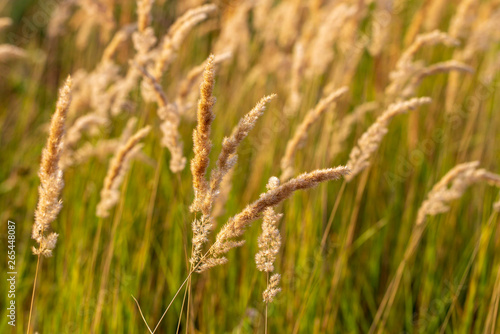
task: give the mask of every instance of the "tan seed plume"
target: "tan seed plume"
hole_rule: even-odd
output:
[[[390,83],[386,89],[386,95],[390,101],[397,100],[403,90],[408,82],[418,71],[422,70],[423,65],[414,61],[414,58],[418,51],[422,49],[425,46],[430,46],[439,44],[443,44],[449,46],[456,46],[460,44],[458,40],[439,30],[435,30],[435,31],[417,36],[414,42],[403,52],[396,65],[396,68],[390,74]]]
[[[293,136],[288,142],[287,144],[285,153],[280,163],[282,172],[280,179],[284,182],[292,176],[294,171],[293,166],[295,156],[299,147],[307,138],[308,131],[316,121],[320,118],[322,114],[328,110],[328,107],[334,103],[343,95],[348,91],[348,87],[342,87],[321,100],[319,102],[314,109],[311,109],[306,115],[304,119],[298,127]]]
[[[113,37],[110,42],[106,47],[103,53],[101,63],[111,61],[117,51],[119,46],[127,40],[132,33],[133,31],[130,26],[126,26],[125,28],[118,31]]]
[[[97,206],[96,215],[99,217],[104,218],[109,216],[109,211],[115,206],[119,199],[120,190],[119,189],[127,170],[130,166],[131,159],[135,156],[142,147],[139,143],[150,131],[150,127],[148,126],[138,131],[136,134],[129,138],[127,142],[120,146],[110,164],[106,177],[104,181],[104,185],[101,191],[101,199]]]
[[[347,182],[351,181],[354,177],[370,165],[370,159],[379,146],[386,133],[388,132],[388,126],[392,118],[398,115],[417,108],[422,105],[430,103],[431,99],[427,97],[422,97],[420,98],[415,98],[402,102],[398,102],[390,105],[386,111],[382,115],[378,117],[374,124],[362,135],[357,144],[351,151],[347,165],[351,173],[345,177]]]
[[[230,137],[224,138],[221,151],[218,158],[215,169],[212,172],[209,184],[203,199],[198,206],[196,211],[201,211],[202,215],[201,219],[195,219],[192,225],[193,233],[193,252],[191,258],[191,263],[195,264],[199,262],[202,252],[204,244],[208,241],[208,237],[214,226],[212,211],[213,206],[220,192],[221,183],[235,164],[237,160],[236,150],[240,143],[248,134],[254,126],[259,117],[263,114],[266,104],[276,96],[274,95],[263,97],[252,110],[241,119],[239,123],[234,129]]]
[[[477,7],[479,7],[479,0],[462,0],[457,8],[456,13],[453,17],[450,24],[449,33],[452,36],[456,38],[464,38],[468,36],[468,32],[471,28],[474,21],[476,17]]]
[[[279,274],[275,274],[271,276],[269,284],[265,291],[263,293],[263,299],[265,303],[269,303],[273,302],[276,296],[281,290],[281,288],[279,288],[279,284],[281,279],[281,275]]]
[[[402,98],[409,98],[415,95],[415,93],[422,80],[429,76],[434,75],[440,73],[444,73],[453,71],[470,73],[474,73],[474,69],[471,67],[461,62],[454,60],[447,61],[438,63],[431,65],[416,72],[414,76],[410,80],[407,84],[404,90],[400,93]]]
[[[89,129],[93,126],[99,125],[103,126],[108,124],[109,121],[108,118],[102,116],[95,113],[92,113],[87,115],[82,116],[75,120],[74,124],[70,127],[67,132],[64,140],[66,147],[74,147],[81,138],[83,134],[83,132]]]
[[[63,149],[63,140],[65,129],[65,122],[67,114],[71,101],[71,79],[69,76],[61,90],[60,90],[55,112],[52,117],[49,135],[45,148],[43,149],[39,174],[40,181],[39,192],[39,199],[35,214],[35,219],[32,230],[32,238],[39,244],[38,248],[33,247],[34,254],[42,255],[47,257],[51,256],[57,240],[58,235],[55,233],[45,234],[51,229],[51,224],[56,218],[62,207],[62,203],[59,198],[64,185],[63,176],[63,172],[59,167],[59,162]]]
[[[426,199],[422,204],[417,215],[416,225],[422,225],[426,220],[426,216],[432,216],[449,211],[449,202],[460,198],[470,185],[482,181],[500,188],[500,175],[489,172],[484,169],[479,169],[479,162],[475,161],[457,165],[444,176],[432,189],[428,194]]]
[[[211,125],[215,117],[213,107],[216,101],[213,92],[215,82],[214,63],[214,56],[212,55],[208,58],[203,76],[203,80],[200,86],[200,99],[198,105],[198,110],[197,115],[198,120],[197,127],[194,131],[193,136],[193,150],[195,155],[191,162],[191,170],[193,178],[193,186],[195,193],[195,198],[191,209],[193,212],[201,210],[201,204],[208,192],[209,186],[206,178],[206,174],[209,162],[209,156],[212,145],[210,137]]]
[[[231,249],[242,245],[244,241],[234,239],[242,236],[246,229],[254,220],[258,219],[266,208],[274,206],[291,196],[295,191],[299,190],[312,188],[325,181],[336,180],[349,173],[349,169],[343,166],[333,168],[316,170],[312,172],[302,174],[295,178],[261,195],[260,198],[249,205],[242,211],[233,217],[225,224],[217,235],[216,240],[207,258],[198,266],[197,271],[201,272],[214,266],[228,262],[223,255]]]
[[[378,326],[382,330],[392,308],[398,288],[402,279],[405,267],[411,257],[417,250],[426,226],[426,220],[428,216],[432,216],[449,211],[449,205],[452,201],[460,198],[470,185],[482,181],[500,187],[500,175],[489,172],[484,169],[479,169],[479,163],[476,161],[457,165],[446,174],[431,190],[428,194],[426,199],[422,204],[417,214],[417,219],[406,247],[402,260],[399,265],[395,275],[391,281],[376,314],[369,333],[373,333]]]
[[[330,145],[328,149],[328,162],[332,161],[336,155],[343,151],[345,147],[345,143],[351,133],[353,128],[356,123],[361,121],[365,114],[375,110],[379,107],[379,103],[373,101],[367,102],[357,107],[349,114],[345,116],[339,121],[334,123],[332,132],[332,137],[330,141]]]
[[[159,54],[155,61],[154,71],[152,73],[155,78],[159,81],[170,64],[175,58],[180,47],[190,31],[199,23],[207,18],[209,14],[213,13],[217,10],[217,6],[212,4],[208,4],[189,10],[172,24],[167,34],[163,39]]]
[[[203,211],[208,212],[208,207],[211,207],[219,191],[221,182],[224,177],[233,166],[237,158],[236,151],[241,142],[246,138],[248,134],[254,127],[257,121],[264,112],[266,106],[270,101],[276,97],[276,93],[268,96],[263,97],[251,111],[244,116],[233,130],[231,135],[229,137],[225,137],[222,144],[222,148],[217,161],[215,170],[212,172],[210,180],[210,192],[209,197],[205,200],[207,208]]]
[[[153,76],[144,68],[135,63],[149,84],[153,89],[158,107],[157,114],[161,121],[160,129],[162,133],[162,138],[161,142],[162,146],[167,147],[171,154],[170,164],[170,168],[173,173],[178,173],[184,169],[187,161],[183,154],[183,143],[179,131],[180,118],[177,106],[173,103],[169,103],[165,93],[156,78]]]
[[[83,163],[94,157],[104,161],[108,156],[116,152],[120,146],[126,143],[133,134],[137,121],[136,117],[133,117],[128,120],[120,138],[104,139],[98,141],[94,146],[89,141],[76,150],[68,150],[67,144],[61,158],[60,165],[63,170],[71,166],[78,165]],[[137,158],[146,161],[150,157],[145,157],[142,152],[138,152]]]
[[[290,94],[288,98],[287,104],[284,111],[287,116],[291,117],[295,115],[300,105],[302,97],[300,91],[300,85],[302,81],[305,64],[305,53],[303,44],[299,41],[295,43],[293,54],[291,74],[290,83]]]
[[[196,83],[200,80],[206,65],[206,61],[202,64],[195,67],[189,71],[186,77],[179,85],[180,87],[175,100],[179,110],[181,114],[191,107],[191,104],[187,102],[188,96],[191,92]],[[232,54],[229,52],[214,56],[214,65],[217,65],[231,58]]]
[[[258,241],[259,252],[256,254],[255,258],[257,269],[264,272],[274,272],[274,264],[281,245],[281,236],[278,228],[278,224],[283,215],[275,212],[274,208],[268,206],[263,213],[262,234],[259,236]],[[279,186],[279,179],[275,177],[271,177],[267,186],[268,190],[273,190]]]
[[[138,31],[142,33],[142,32],[146,31],[144,30],[149,27],[151,19],[151,11],[154,1],[155,0],[138,0],[137,3],[138,25]]]

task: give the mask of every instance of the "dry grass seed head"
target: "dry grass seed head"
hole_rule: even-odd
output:
[[[423,97],[419,98],[415,98],[405,101],[391,104],[383,114],[379,116],[373,125],[362,135],[357,144],[351,151],[347,165],[351,173],[345,177],[346,181],[350,181],[358,174],[370,165],[370,160],[373,154],[378,148],[381,142],[388,130],[388,126],[391,119],[395,116],[406,112],[409,110],[413,110],[422,105],[430,103],[431,99],[427,97]]]
[[[213,92],[215,82],[214,63],[214,57],[212,54],[207,61],[203,76],[203,80],[200,86],[200,98],[198,104],[198,110],[197,117],[198,119],[197,126],[193,134],[193,145],[194,157],[191,162],[191,170],[193,178],[193,186],[195,193],[195,198],[191,208],[191,212],[201,211],[201,204],[208,192],[209,186],[206,178],[206,174],[209,162],[209,156],[212,145],[210,137],[211,125],[215,117],[213,107],[216,101]]]
[[[115,206],[119,199],[119,189],[127,170],[130,166],[131,159],[135,156],[142,147],[139,143],[150,131],[150,127],[148,125],[137,132],[137,133],[129,138],[127,142],[120,146],[109,166],[108,170],[101,193],[101,199],[97,206],[96,215],[103,218],[109,216],[109,211]]]
[[[432,216],[449,211],[449,205],[451,201],[458,199],[462,196],[469,186],[475,183],[482,181],[500,188],[500,175],[489,172],[484,169],[479,169],[479,161],[473,162],[463,163],[456,166],[447,173],[431,190],[428,194],[426,199],[422,204],[418,211],[416,225],[418,226],[424,224],[427,216]]]
[[[263,300],[265,303],[269,303],[273,302],[276,296],[281,290],[279,286],[280,281],[281,277],[280,274],[275,274],[271,276],[269,284],[265,291],[263,293]]]
[[[293,176],[293,165],[295,156],[299,147],[307,138],[308,131],[312,126],[321,116],[333,104],[343,95],[348,91],[348,87],[342,87],[326,97],[320,100],[316,107],[310,110],[298,127],[293,136],[288,142],[286,148],[285,153],[280,163],[282,172],[280,179],[284,181]]]
[[[40,182],[39,191],[39,199],[35,214],[35,219],[32,230],[32,237],[39,245],[38,249],[33,247],[33,252],[38,255],[51,256],[57,240],[57,233],[50,233],[47,237],[46,233],[50,228],[51,223],[55,220],[62,207],[62,203],[59,198],[64,185],[63,176],[63,172],[59,167],[59,162],[63,149],[63,140],[65,129],[65,122],[67,114],[71,101],[71,79],[69,76],[61,90],[60,90],[55,112],[51,120],[49,135],[46,145],[42,152],[41,163],[39,173]]]
[[[259,218],[265,209],[276,205],[292,195],[295,191],[299,190],[312,188],[323,182],[331,180],[336,180],[349,173],[349,169],[343,166],[338,166],[340,167],[317,170],[307,173],[302,174],[295,178],[288,181],[273,189],[261,194],[260,198],[249,205],[242,211],[238,214],[232,217],[222,228],[216,237],[216,241],[212,247],[209,255],[198,268],[198,271],[203,271],[214,265],[222,264],[227,261],[223,255],[231,249],[242,245],[244,241],[235,241],[234,239],[243,235],[247,227],[255,220]]]

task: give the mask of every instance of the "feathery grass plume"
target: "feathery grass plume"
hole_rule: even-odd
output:
[[[259,236],[258,241],[259,252],[256,254],[255,258],[257,269],[264,272],[274,272],[274,262],[281,246],[281,236],[278,228],[278,224],[283,215],[276,213],[272,207],[267,207],[263,212],[262,234]],[[272,190],[278,187],[280,183],[278,177],[271,177],[268,182],[267,189]]]
[[[158,55],[155,61],[153,76],[159,81],[160,81],[167,68],[175,58],[180,47],[190,31],[199,23],[207,18],[209,14],[213,13],[217,10],[217,6],[212,4],[208,4],[189,10],[172,24],[167,34],[163,39]]]
[[[120,73],[120,68],[112,59],[116,53],[118,47],[130,37],[136,29],[135,25],[128,25],[118,31],[106,47],[100,61],[91,73],[81,70],[74,74],[74,98],[70,114],[74,114],[76,110],[80,110],[88,107],[103,117],[108,117],[111,111],[111,115],[116,115],[121,112],[123,108],[129,104],[126,98],[129,92],[135,85],[137,81],[138,73],[136,69],[129,70],[124,78]]]
[[[213,110],[216,99],[213,95],[213,91],[215,82],[214,55],[210,55],[207,61],[203,75],[203,80],[200,86],[200,98],[198,104],[197,118],[198,118],[197,126],[193,133],[193,150],[195,155],[191,162],[191,170],[193,178],[193,186],[195,193],[195,198],[191,207],[192,212],[201,211],[203,201],[209,190],[209,185],[206,178],[206,174],[209,162],[209,156],[212,145],[210,137],[211,125],[215,117]]]
[[[347,182],[351,181],[354,177],[367,167],[370,165],[370,159],[372,155],[378,148],[383,138],[388,131],[388,126],[391,119],[395,116],[406,112],[409,110],[413,110],[422,105],[430,103],[431,99],[428,97],[421,97],[391,104],[383,114],[377,118],[375,122],[361,137],[358,141],[356,146],[352,150],[349,156],[349,160],[346,166],[352,172],[344,178]]]
[[[75,160],[75,149],[78,142],[81,138],[84,131],[86,131],[90,129],[95,130],[95,126],[103,125],[107,125],[109,121],[108,118],[100,116],[96,113],[91,113],[77,118],[71,127],[69,127],[64,137],[65,148],[61,156],[59,164],[60,168],[64,170],[68,167],[74,164]]]
[[[234,128],[230,137],[225,137],[222,144],[221,152],[216,163],[216,168],[211,172],[210,182],[203,200],[199,205],[197,211],[201,211],[202,217],[194,221],[192,225],[193,229],[193,253],[190,262],[194,264],[198,263],[201,256],[204,244],[208,241],[208,236],[214,225],[213,222],[212,210],[214,203],[219,195],[221,182],[224,178],[234,166],[237,160],[236,150],[241,142],[253,128],[259,117],[263,114],[266,104],[277,95],[273,94],[262,98],[252,110],[242,118],[236,127]]]
[[[7,44],[1,44],[0,47],[0,61],[7,61],[13,59],[23,58],[27,57],[27,53],[22,49],[13,45]]]
[[[480,21],[474,29],[468,39],[460,59],[466,62],[471,59],[481,51],[485,51],[497,44],[500,39],[500,35],[498,32],[498,23],[500,20],[500,7],[493,7],[490,14],[487,19]]]
[[[303,75],[305,64],[305,56],[304,47],[302,43],[299,41],[295,43],[292,60],[292,65],[290,83],[290,94],[284,111],[286,116],[291,117],[295,115],[300,105],[302,99],[300,91],[300,86]]]
[[[71,127],[69,127],[64,139],[66,149],[75,147],[77,143],[81,138],[83,132],[89,129],[94,126],[99,125],[104,126],[108,124],[109,122],[108,118],[99,115],[95,113],[91,113],[77,118]]]
[[[183,81],[179,85],[179,89],[175,100],[178,108],[181,114],[185,112],[187,109],[191,108],[191,104],[187,102],[188,96],[191,92],[196,83],[199,82],[200,78],[202,75],[206,65],[206,60],[202,64],[197,66],[190,70]],[[232,57],[232,53],[228,52],[218,55],[214,55],[214,65],[217,65],[229,59]]]
[[[345,147],[344,145],[346,141],[351,133],[353,126],[362,119],[364,115],[378,108],[379,107],[379,103],[373,101],[371,102],[367,102],[355,108],[353,112],[343,117],[341,121],[334,123],[332,132],[332,137],[330,141],[330,145],[328,149],[328,162],[331,162],[335,156],[341,152]]]
[[[387,45],[387,40],[389,36],[390,32],[390,25],[392,20],[393,12],[392,8],[393,4],[393,0],[378,0],[376,10],[374,11],[371,25],[372,29],[372,34],[369,47],[367,48],[372,56],[378,56],[382,51],[384,46]]]
[[[52,11],[48,25],[47,32],[50,39],[54,38],[61,35],[65,31],[64,26],[70,17],[72,13],[72,7],[76,5],[76,1],[64,1],[59,3],[56,8]]]
[[[308,131],[311,127],[321,116],[333,104],[343,95],[348,91],[348,87],[342,87],[326,97],[320,100],[316,107],[310,110],[296,130],[292,138],[288,141],[285,153],[280,164],[282,173],[280,177],[281,181],[285,181],[291,177],[294,171],[293,166],[295,156],[299,147],[307,138]]]
[[[73,15],[72,21],[78,28],[76,39],[76,45],[80,50],[87,46],[93,29],[97,25],[100,29],[101,42],[107,40],[112,30],[115,28],[116,24],[113,13],[113,9],[111,4],[107,4],[97,0],[78,0],[79,12]]]
[[[154,1],[155,0],[137,0],[137,10],[138,20],[137,18],[138,26],[138,31],[142,33],[143,32],[150,26],[151,16],[151,11]]]
[[[424,230],[427,216],[432,216],[449,211],[449,205],[451,201],[459,199],[471,184],[483,181],[500,188],[500,175],[492,173],[483,169],[479,169],[479,162],[475,161],[457,165],[446,174],[430,191],[418,211],[416,221],[402,259],[397,269],[396,273],[388,287],[370,329],[370,333],[374,333],[375,329],[378,328],[382,331],[388,318],[392,306],[407,263],[418,248]]]
[[[416,225],[420,225],[425,222],[427,216],[432,216],[449,211],[449,202],[460,198],[470,185],[483,181],[500,188],[500,175],[489,172],[484,169],[478,169],[479,163],[480,162],[476,161],[457,165],[444,176],[432,189],[428,194],[426,199],[422,204],[417,215]]]
[[[461,62],[455,60],[451,60],[434,64],[420,70],[415,73],[414,75],[409,81],[404,89],[400,94],[401,98],[405,99],[415,95],[417,89],[423,79],[427,77],[435,74],[449,72],[453,71],[470,73],[474,73],[474,69],[471,67]]]
[[[89,160],[93,157],[97,157],[98,159],[103,160],[109,155],[114,153],[119,146],[119,142],[115,139],[111,139],[107,140],[99,140],[95,146],[88,142],[83,145],[78,149],[67,154],[63,154],[61,158],[60,165],[61,169],[65,170],[70,167],[79,165]]]
[[[281,245],[281,236],[278,227],[279,220],[282,218],[283,214],[278,214],[275,212],[273,207],[266,207],[263,212],[262,234],[259,236],[258,241],[259,252],[255,256],[256,267],[260,271],[266,272],[266,289],[262,292],[263,299],[266,304],[265,315],[265,333],[267,333],[268,303],[272,302],[277,294],[281,289],[279,288],[280,274],[273,274],[269,280],[269,274],[274,272],[274,264]],[[267,187],[268,191],[274,190],[279,186],[280,182],[277,177],[271,177],[268,182]]]
[[[12,24],[12,19],[8,17],[1,17],[0,20],[0,31],[5,29],[6,28],[11,26]]]
[[[279,287],[281,276],[280,274],[275,274],[271,276],[270,281],[266,289],[263,293],[263,299],[266,304],[273,302],[276,295],[282,290]]]
[[[141,31],[134,31],[132,34],[132,38],[134,49],[136,52],[132,60],[129,61],[132,63],[136,63],[140,66],[150,66],[156,55],[154,48],[157,42],[156,36],[152,27],[148,27]],[[111,94],[114,98],[112,108],[111,106],[112,115],[118,115],[127,104],[127,98],[130,92],[134,89],[137,84],[141,74],[138,68],[134,66],[129,66],[125,77],[115,83],[109,90]],[[141,91],[143,98],[147,101],[153,100],[152,88],[142,86],[143,88]]]
[[[428,33],[417,36],[415,40],[403,53],[397,62],[395,70],[391,71],[390,76],[391,81],[385,92],[389,100],[392,101],[397,99],[401,91],[403,91],[408,81],[420,70],[421,70],[423,65],[414,61],[414,57],[419,50],[423,47],[432,45],[443,44],[447,46],[455,46],[459,45],[459,41],[445,33],[435,29],[433,32]]]
[[[135,29],[135,28],[132,24],[121,29],[117,32],[115,34],[105,49],[100,63],[104,63],[112,60],[119,46],[126,41],[131,35]]]
[[[130,162],[134,155],[141,149],[143,145],[139,143],[150,131],[150,127],[146,126],[133,135],[126,143],[120,146],[109,166],[108,170],[101,193],[101,199],[97,206],[96,213],[98,217],[104,218],[109,216],[109,212],[116,204],[118,202],[120,193],[119,189],[125,175],[130,165]]]
[[[264,210],[269,207],[275,206],[289,197],[296,191],[299,190],[312,188],[325,181],[336,180],[349,173],[349,169],[343,166],[338,167],[318,170],[302,174],[295,178],[265,193],[261,194],[260,198],[249,205],[242,211],[233,217],[225,224],[217,235],[215,241],[206,257],[201,261],[197,267],[197,272],[202,272],[214,266],[226,263],[227,259],[223,255],[231,249],[242,245],[245,241],[233,240],[243,235],[246,229],[254,220],[258,219]]]
[[[455,38],[463,38],[467,37],[476,17],[476,13],[479,6],[479,0],[462,0],[458,6],[456,12],[451,21],[449,30],[449,34]]]
[[[180,122],[179,112],[176,104],[168,102],[166,95],[158,81],[144,68],[136,64],[134,65],[138,67],[150,86],[153,87],[158,107],[157,114],[161,121],[160,128],[162,132],[162,137],[161,144],[169,150],[171,154],[170,164],[170,168],[173,173],[178,173],[184,169],[187,161],[183,154],[183,143],[178,129]]]
[[[129,66],[125,77],[115,81],[117,82],[107,91],[113,98],[113,103],[111,107],[111,114],[116,115],[120,113],[124,107],[131,103],[127,99],[128,95],[136,86],[141,75],[140,70],[135,66]],[[135,31],[132,34],[132,38],[134,49],[136,53],[133,58],[129,63],[136,63],[140,66],[145,67],[150,66],[153,61],[156,54],[155,50],[153,49],[157,41],[154,31],[152,27],[147,27],[143,32]],[[141,90],[142,96],[146,101],[154,100],[153,90],[143,86],[143,89]]]
[[[242,118],[234,129],[229,137],[225,137],[223,141],[221,151],[218,157],[215,170],[212,171],[210,179],[210,192],[204,202],[204,209],[202,212],[209,213],[213,203],[218,194],[222,180],[235,163],[237,158],[236,152],[237,148],[243,140],[254,127],[257,121],[264,112],[266,105],[277,96],[274,94],[264,97],[257,103],[255,107]]]
[[[62,203],[59,197],[64,186],[63,176],[63,172],[59,167],[59,162],[63,149],[63,142],[66,116],[71,102],[71,77],[68,77],[62,89],[60,90],[55,112],[52,117],[49,135],[45,148],[43,149],[39,174],[40,181],[39,192],[39,199],[35,213],[35,219],[32,230],[32,238],[39,244],[38,248],[33,247],[33,253],[47,257],[51,256],[57,240],[58,234],[54,233],[46,234],[62,208]]]
[[[87,105],[98,115],[108,118],[109,116],[110,110],[115,102],[116,95],[107,88],[114,82],[123,80],[122,79],[119,74],[119,67],[111,61],[106,61],[99,64],[94,71],[88,74],[86,73],[82,73],[77,76],[75,74],[75,102],[71,110],[72,114],[81,108],[82,104]]]
[[[214,51],[217,53],[232,52],[237,60],[237,63],[240,69],[244,69],[249,64],[249,56],[250,34],[248,23],[248,17],[252,4],[247,1],[238,1],[230,11],[226,11],[222,19],[221,29],[220,34],[214,46]]]
[[[125,144],[132,135],[137,122],[137,118],[133,117],[128,120],[128,121],[120,137],[111,139],[101,140],[98,141],[95,146],[88,142],[86,143],[80,148],[74,151],[65,149],[61,158],[60,165],[63,170],[71,166],[82,164],[91,158],[96,157],[101,160],[105,160],[110,155],[116,152],[121,145]],[[137,153],[137,158],[144,162],[148,162],[149,157],[145,156],[142,151]],[[70,152],[67,154],[64,152]]]
[[[415,40],[403,53],[399,59],[397,65],[397,69],[403,70],[408,67],[411,67],[414,61],[414,57],[421,48],[425,46],[431,46],[441,44],[448,46],[457,46],[460,44],[457,39],[444,32],[437,30],[431,31],[433,32],[422,34],[417,36]]]
[[[268,46],[272,43],[276,43],[281,48],[286,49],[290,49],[299,36],[302,23],[303,3],[300,1],[281,1],[272,10],[266,13],[256,12],[255,15],[262,15],[267,24],[261,32]]]
[[[340,3],[328,11],[325,11],[326,17],[321,21],[321,25],[310,44],[306,49],[308,52],[307,58],[308,64],[308,76],[314,76],[323,74],[334,57],[334,48],[332,47],[340,35],[342,30],[349,18],[356,14],[356,6],[352,5],[348,5],[344,3]]]
[[[457,51],[455,58],[465,62],[470,62],[474,59],[476,55],[487,50],[497,44],[500,39],[500,34],[498,34],[498,22],[500,22],[500,8],[488,10],[489,15],[487,19],[480,20],[471,32],[464,49]],[[461,82],[456,74],[452,73],[448,81],[446,88],[446,101],[445,108],[447,113],[452,113],[456,111],[457,97],[459,97],[459,91]]]

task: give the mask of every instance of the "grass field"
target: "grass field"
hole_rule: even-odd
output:
[[[0,22],[0,146],[0,237],[2,282],[0,286],[0,333],[149,333],[147,325],[158,333],[500,333],[500,238],[499,219],[500,157],[500,63],[500,1],[349,0],[215,1],[210,6],[203,1],[32,0],[0,1],[0,17],[12,18]],[[249,134],[233,148],[223,140],[261,98],[275,93],[256,122],[243,120]],[[72,102],[62,120],[66,131],[57,135],[51,116],[65,110],[56,107],[59,91],[70,74]],[[351,173],[294,194],[283,202],[280,197],[287,187],[309,188],[329,176],[301,173],[347,165]],[[264,249],[271,253],[278,229],[280,235],[273,273],[257,269],[255,256]],[[280,274],[280,291],[269,304],[262,300],[271,274]],[[218,240],[246,240],[243,246],[217,253]],[[221,171],[222,184],[208,193],[203,183],[217,179],[215,171]],[[31,239],[34,221],[45,221],[39,241]],[[59,235],[55,249],[43,248],[51,230]],[[8,272],[15,271],[15,298],[9,297]],[[63,172],[62,193],[38,191],[58,186],[58,171]],[[198,273],[192,271],[209,266],[225,255],[228,262]],[[11,299],[16,301],[15,328],[8,316]],[[9,237],[8,220],[15,222],[15,248]],[[148,125],[151,130],[132,143],[131,136]],[[271,176],[281,179],[281,186],[265,189]],[[14,269],[9,268],[8,250],[16,249]],[[34,255],[31,247],[44,249],[53,256]],[[218,161],[220,151],[229,152],[222,166]],[[49,136],[58,144],[44,151]],[[253,201],[269,204],[246,208]],[[62,210],[50,211],[62,199]],[[269,235],[259,240],[263,225]],[[43,152],[51,167],[44,170]],[[203,232],[212,221],[216,228]],[[193,129],[199,135],[193,145]]]

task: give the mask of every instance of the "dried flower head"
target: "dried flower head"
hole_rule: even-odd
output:
[[[294,171],[293,166],[295,156],[299,147],[307,138],[308,131],[312,126],[328,108],[333,104],[343,95],[348,91],[348,87],[342,87],[326,97],[320,100],[316,107],[310,110],[306,115],[304,119],[298,127],[294,134],[294,136],[288,141],[285,153],[281,161],[281,169],[282,171],[281,180],[285,181],[291,177]]]
[[[451,201],[458,199],[462,196],[469,186],[480,181],[486,182],[500,188],[500,175],[489,172],[484,169],[479,169],[479,161],[473,162],[463,163],[456,166],[451,170],[435,185],[428,194],[426,199],[422,204],[417,215],[416,226],[422,225],[426,220],[426,216],[432,216],[449,211],[449,205]]]
[[[269,207],[264,210],[263,214],[262,233],[258,239],[259,252],[255,256],[256,265],[258,270],[266,272],[274,272],[274,262],[281,246],[281,236],[278,228],[278,224],[283,215],[276,213],[272,207]],[[268,190],[273,190],[279,186],[279,179],[273,176],[269,181],[267,186]]]
[[[313,188],[320,183],[331,180],[335,180],[349,173],[349,169],[342,166],[334,168],[316,170],[312,172],[302,174],[295,178],[261,195],[260,198],[249,205],[242,211],[233,217],[225,224],[217,235],[216,240],[208,255],[197,268],[197,272],[201,272],[214,266],[225,263],[227,260],[223,255],[231,249],[242,245],[244,241],[234,239],[242,236],[248,226],[255,220],[259,218],[265,209],[276,205],[292,195],[297,190]]]
[[[443,44],[449,46],[456,46],[460,44],[458,40],[439,30],[435,30],[435,31],[417,36],[414,42],[403,52],[396,65],[396,68],[390,74],[390,78],[391,82],[386,89],[386,94],[390,102],[405,97],[400,97],[400,93],[404,90],[407,83],[418,73],[425,67],[422,63],[414,62],[414,58],[418,51],[422,49],[425,46],[430,46],[439,44]]]
[[[195,193],[195,198],[191,210],[200,212],[202,203],[208,192],[209,186],[208,182],[206,178],[206,174],[209,162],[209,156],[212,145],[210,137],[211,125],[215,117],[213,110],[216,99],[213,95],[213,91],[215,82],[214,63],[214,57],[212,54],[207,61],[203,76],[203,80],[200,86],[200,99],[198,105],[198,118],[197,127],[194,131],[193,136],[193,150],[195,155],[191,162],[191,170],[193,177],[193,186]]]
[[[346,181],[350,181],[363,170],[370,165],[370,159],[372,155],[378,148],[381,142],[388,130],[388,126],[391,119],[395,116],[417,108],[422,105],[430,103],[431,99],[427,97],[423,97],[419,98],[415,98],[402,102],[398,102],[390,105],[382,115],[378,117],[374,124],[362,135],[357,144],[352,150],[349,156],[349,160],[346,167],[351,170],[351,174],[345,177]]]
[[[195,219],[192,225],[193,233],[193,251],[191,259],[191,263],[195,264],[199,262],[203,247],[208,240],[208,235],[214,226],[213,221],[212,208],[220,192],[220,187],[224,178],[234,166],[237,160],[236,150],[240,143],[248,134],[254,126],[259,117],[263,114],[266,105],[275,95],[263,97],[252,110],[242,118],[229,137],[224,138],[220,155],[216,163],[216,167],[211,174],[210,182],[202,201],[197,206],[195,211],[201,211],[202,215],[201,219]]]
[[[104,218],[109,216],[109,211],[115,206],[119,199],[120,192],[119,189],[127,170],[130,166],[131,159],[135,156],[142,147],[139,143],[150,131],[150,127],[148,126],[138,131],[136,134],[129,138],[127,142],[120,146],[109,166],[108,170],[101,193],[101,199],[97,206],[96,216]]]
[[[269,303],[273,302],[276,295],[282,290],[279,286],[280,281],[281,277],[280,274],[275,274],[271,276],[269,284],[265,291],[263,293],[263,300],[265,303]]]
[[[64,185],[63,176],[63,172],[59,167],[59,162],[63,149],[63,140],[65,129],[65,123],[66,117],[71,101],[71,79],[69,76],[61,90],[60,90],[55,112],[52,117],[48,141],[43,151],[39,173],[40,182],[39,193],[39,199],[35,214],[35,219],[32,230],[32,238],[39,244],[38,248],[33,247],[34,254],[43,255],[47,257],[51,256],[57,240],[58,235],[55,233],[45,234],[50,230],[51,224],[56,218],[62,207],[62,203],[59,198]]]

